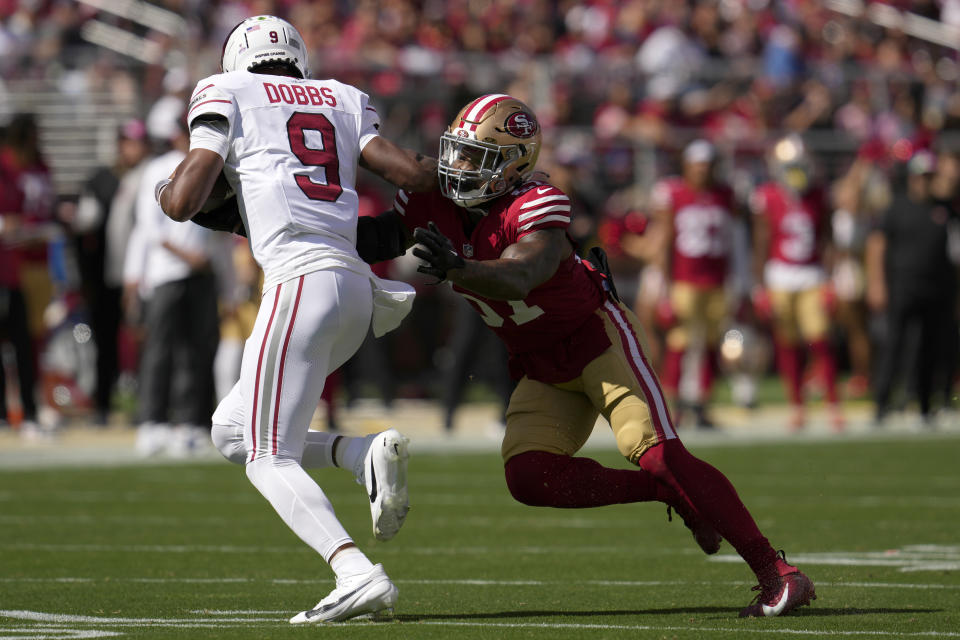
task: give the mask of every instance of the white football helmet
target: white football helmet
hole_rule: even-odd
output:
[[[262,64],[282,62],[292,64],[300,73],[303,78],[309,78],[308,56],[302,36],[289,22],[274,16],[262,15],[248,18],[237,25],[231,32],[224,43],[220,68],[225,72],[240,70],[250,71]]]
[[[520,183],[533,172],[541,146],[541,131],[535,116],[523,102],[505,94],[488,94],[475,99],[461,110],[441,138],[438,172],[443,195],[463,207],[473,207],[499,196]]]

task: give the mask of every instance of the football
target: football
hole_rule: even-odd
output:
[[[218,207],[231,198],[237,196],[228,182],[223,172],[221,171],[207,199],[201,207],[199,212],[208,212]]]

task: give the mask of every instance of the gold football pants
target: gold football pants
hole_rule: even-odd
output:
[[[677,437],[659,382],[641,350],[642,329],[635,315],[622,304],[608,301],[596,312],[602,317],[606,332],[612,344],[606,351],[589,363],[578,377],[560,384],[549,384],[523,377],[511,397],[506,416],[506,430],[502,445],[502,455],[505,461],[516,455],[530,451],[544,451],[564,455],[572,455],[584,445],[592,431],[598,416],[602,414],[612,427],[620,453],[634,464],[646,450],[662,441]]]

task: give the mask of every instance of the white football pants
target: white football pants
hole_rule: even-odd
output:
[[[338,548],[353,541],[336,518],[331,504],[321,489],[303,469],[301,462],[310,421],[320,399],[326,377],[353,355],[364,339],[370,325],[372,309],[372,290],[369,277],[344,270],[331,269],[313,272],[282,283],[264,293],[252,334],[245,343],[239,381],[219,405],[213,416],[214,432],[234,432],[242,428],[247,476],[293,531],[327,561]],[[220,450],[230,459],[241,452]]]

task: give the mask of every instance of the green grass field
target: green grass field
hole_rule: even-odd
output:
[[[412,511],[402,532],[388,544],[373,541],[364,491],[343,471],[327,470],[316,473],[344,523],[371,558],[384,564],[400,589],[401,601],[394,622],[354,622],[330,626],[290,627],[286,618],[318,601],[334,586],[330,569],[291,534],[237,468],[221,462],[85,469],[69,468],[0,471],[0,639],[81,638],[541,638],[960,637],[960,438],[954,436],[905,437],[885,440],[839,439],[835,441],[691,448],[728,474],[768,537],[815,580],[819,600],[783,618],[739,620],[736,613],[751,600],[752,576],[726,543],[715,560],[701,554],[678,518],[668,524],[663,505],[647,504],[567,511],[529,508],[513,502],[506,490],[497,454],[414,453],[410,469]],[[612,466],[626,466],[614,453],[595,456]]]

